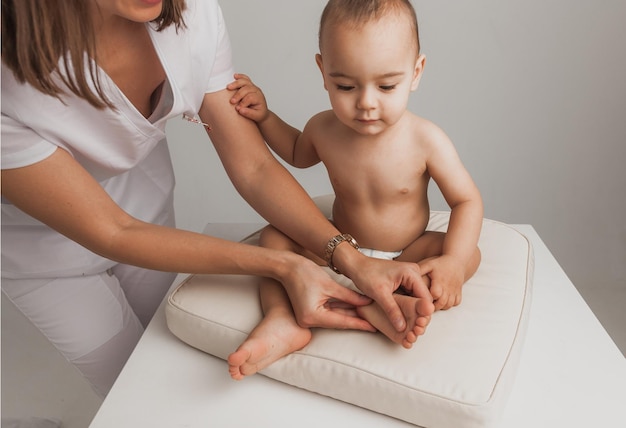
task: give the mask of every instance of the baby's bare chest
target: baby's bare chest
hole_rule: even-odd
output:
[[[327,153],[321,152],[320,156],[326,167],[333,187],[337,193],[347,193],[364,196],[368,195],[377,199],[414,198],[420,198],[426,193],[429,178],[425,154],[421,152],[418,144],[403,143],[372,146],[347,145],[342,149],[337,147]]]

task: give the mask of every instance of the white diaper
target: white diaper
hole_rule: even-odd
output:
[[[402,250],[398,251],[382,251],[373,249],[363,248],[359,248],[359,251],[366,256],[381,259],[389,260],[393,260],[402,254]]]

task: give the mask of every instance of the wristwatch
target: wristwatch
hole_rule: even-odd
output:
[[[356,240],[349,234],[345,233],[345,234],[336,235],[328,241],[325,251],[325,260],[327,264],[331,269],[337,273],[341,273],[334,265],[332,261],[333,255],[336,248],[340,243],[345,242],[349,243],[353,247],[358,250],[359,246]]]

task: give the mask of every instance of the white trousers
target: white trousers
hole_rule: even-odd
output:
[[[2,278],[2,290],[14,304],[82,374],[101,397],[106,396],[137,343],[147,325],[171,286],[176,274],[153,271],[120,264],[100,274],[88,276],[45,279],[12,279]]]

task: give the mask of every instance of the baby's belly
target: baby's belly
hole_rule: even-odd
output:
[[[357,241],[361,247],[375,249],[383,251],[399,251],[404,249],[423,234],[428,223],[430,212],[428,207],[424,209],[415,209],[361,210],[355,209],[344,212],[338,208],[334,213],[334,221],[338,229],[343,233],[350,233]]]

